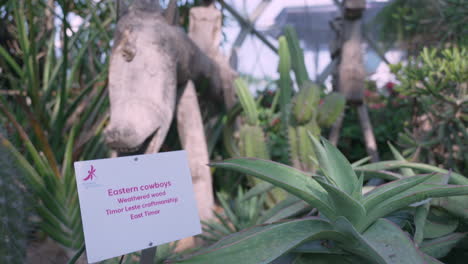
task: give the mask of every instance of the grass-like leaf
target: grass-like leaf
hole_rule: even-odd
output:
[[[248,191],[244,196],[242,200],[247,200],[257,196],[265,193],[273,189],[274,187],[275,186],[270,183],[266,182],[259,182],[249,190]]]
[[[400,152],[389,142],[388,143],[389,147],[396,160],[402,161],[406,161],[406,160]],[[415,174],[413,170],[409,168],[402,168],[400,170],[403,175],[407,177],[414,176]]]

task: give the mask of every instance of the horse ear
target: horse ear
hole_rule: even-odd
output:
[[[177,3],[177,0],[170,0],[168,6],[164,12],[164,17],[165,17],[167,22],[172,25],[178,25],[179,23],[179,15]]]

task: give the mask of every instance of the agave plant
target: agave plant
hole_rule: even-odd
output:
[[[203,222],[203,230],[205,234],[201,235],[201,238],[208,242],[215,242],[228,235],[257,224],[263,209],[264,195],[256,196],[251,199],[245,199],[245,192],[239,185],[236,198],[232,199],[225,193],[217,193],[218,199],[223,209],[223,213],[214,212],[216,217],[214,221]]]
[[[326,140],[319,141],[312,136],[310,138],[314,147],[322,174],[312,177],[292,167],[265,160],[250,158],[236,158],[211,164],[213,167],[233,170],[255,176],[283,189],[301,199],[319,211],[320,217],[308,217],[256,226],[230,236],[188,258],[175,260],[172,262],[183,263],[306,263],[316,260],[328,263],[440,263],[430,255],[435,250],[426,248],[433,245],[417,244],[398,226],[384,217],[424,200],[421,205],[428,204],[428,198],[468,195],[468,185],[453,185],[439,184],[446,175],[442,174],[416,175],[392,181],[363,194],[364,173],[357,175],[354,168],[339,151]]]
[[[273,207],[267,210],[264,207],[264,190],[256,189],[256,192],[248,191],[247,193],[239,186],[236,198],[232,199],[226,193],[218,193],[218,199],[223,210],[223,213],[214,212],[216,216],[214,220],[207,222],[203,222],[204,225],[203,230],[206,234],[199,236],[204,240],[210,243],[218,241],[224,237],[229,235],[259,224],[271,223],[288,218],[304,214],[313,210],[308,204],[294,196],[290,196]]]

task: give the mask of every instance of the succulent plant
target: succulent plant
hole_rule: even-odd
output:
[[[293,166],[304,171],[313,171],[315,156],[312,145],[308,137],[308,132],[312,133],[315,137],[320,136],[321,130],[316,121],[318,105],[320,98],[320,88],[315,84],[307,82],[293,99],[291,116],[288,128],[288,136],[290,148],[290,156]]]
[[[322,128],[331,126],[343,112],[345,105],[345,98],[337,93],[331,93],[325,96],[321,87],[310,80],[305,65],[303,51],[299,45],[297,35],[292,27],[286,27],[285,36],[279,37],[279,62],[278,69],[280,77],[278,81],[278,92],[268,112],[267,118],[278,119],[281,121],[281,137],[286,138],[288,143],[287,148],[289,155],[288,163],[299,169],[309,172],[313,172],[315,166],[314,149],[308,138],[309,132],[316,137],[320,136]],[[225,144],[231,156],[239,156],[269,159],[272,155],[268,147],[267,136],[259,121],[259,109],[245,82],[241,79],[236,79],[235,84],[241,108],[234,110],[225,130]],[[234,122],[239,112],[243,112],[244,121],[239,128],[239,140],[237,149],[233,148],[236,144],[232,143]],[[295,76],[296,85],[300,90],[295,93],[293,80],[290,75],[292,70]],[[275,116],[276,106],[278,101],[279,113]]]
[[[432,231],[433,240],[421,240],[417,231],[413,240],[398,224],[391,221],[389,216],[409,207],[424,208],[430,202],[428,198],[468,195],[468,185],[457,185],[441,184],[444,180],[449,182],[466,181],[454,174],[450,176],[446,172],[411,176],[407,177],[397,173],[387,173],[398,179],[377,187],[367,193],[363,193],[364,170],[368,173],[384,173],[389,164],[377,163],[366,165],[350,164],[342,154],[326,140],[320,141],[311,135],[310,139],[314,147],[320,168],[319,175],[312,177],[301,171],[288,166],[265,160],[249,158],[235,158],[212,164],[215,168],[223,168],[253,175],[280,187],[306,202],[320,212],[320,217],[305,217],[255,226],[224,238],[217,243],[184,259],[177,259],[171,262],[192,264],[199,263],[345,263],[378,263],[385,264],[408,263],[441,263],[434,258],[440,258],[467,234],[454,233],[454,223],[444,229],[436,228],[427,221],[435,218],[424,216],[424,209],[416,221],[416,230],[422,227],[418,224],[424,221],[427,226],[422,229],[424,238]],[[394,169],[406,169],[411,167],[424,171],[443,171],[424,164],[414,164],[402,161],[392,161]]]
[[[260,125],[256,103],[254,99],[250,93],[246,84],[242,79],[235,79],[235,86],[240,102],[242,106],[245,120],[240,127],[240,138],[239,151],[241,156],[262,158],[266,159],[270,158],[268,153],[264,133]]]
[[[305,67],[303,52],[299,45],[296,33],[292,27],[285,28],[285,37],[281,37],[279,42],[280,48],[280,79],[279,83],[282,96],[290,98],[290,90],[292,90],[290,71],[293,70],[299,91],[292,99],[282,99],[285,103],[280,105],[282,113],[289,116],[283,119],[284,127],[287,127],[287,135],[289,143],[290,162],[294,167],[304,171],[313,172],[316,164],[313,146],[308,137],[309,131],[314,137],[319,137],[321,132],[321,128],[331,126],[343,112],[346,103],[345,99],[341,94],[333,93],[326,95],[321,104],[320,104],[322,89],[310,80]]]

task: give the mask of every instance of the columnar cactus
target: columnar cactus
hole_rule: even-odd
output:
[[[244,113],[245,121],[240,128],[240,134],[239,155],[246,157],[253,157],[265,159],[270,159],[269,152],[268,152],[264,133],[259,123],[257,107],[253,97],[250,93],[246,84],[242,79],[237,79],[235,82],[235,87]]]
[[[280,38],[280,92],[287,91],[292,88],[292,82],[281,81],[281,79],[290,79],[289,74],[292,69],[295,75],[295,79],[300,90],[295,96],[291,102],[292,106],[287,106],[280,110],[288,113],[288,109],[293,108],[287,120],[290,161],[295,168],[310,172],[314,170],[315,157],[313,147],[308,136],[308,132],[317,137],[321,134],[321,127],[328,127],[332,125],[344,110],[345,102],[345,98],[341,95],[337,93],[331,93],[324,98],[323,103],[319,105],[322,91],[318,85],[311,82],[308,75],[305,65],[303,52],[299,45],[296,33],[292,27],[285,28],[285,37]],[[287,64],[281,64],[284,61],[290,62]],[[283,96],[289,96],[289,94],[284,94]]]
[[[310,80],[305,64],[304,56],[303,51],[300,46],[297,34],[293,27],[287,26],[285,29],[285,34],[292,63],[292,68],[295,74],[297,84],[301,87]]]
[[[310,80],[305,65],[303,52],[299,45],[296,34],[292,28],[287,28],[285,36],[279,38],[279,62],[278,69],[280,77],[278,84],[279,97],[273,101],[278,100],[281,120],[281,133],[288,141],[289,163],[298,169],[308,172],[314,172],[315,158],[314,149],[308,133],[318,138],[321,132],[321,128],[331,126],[343,111],[345,104],[345,98],[337,93],[326,95],[321,104],[321,97],[323,93],[321,87]],[[270,155],[264,131],[260,123],[258,111],[256,103],[245,82],[241,79],[236,79],[235,85],[243,113],[244,118],[239,130],[238,151],[231,151],[231,155],[269,159]],[[225,138],[225,146],[232,146],[232,127],[234,114],[228,123]],[[294,96],[294,84],[290,74],[292,70],[295,75],[295,80],[299,90]],[[269,112],[273,113],[277,110],[275,102]],[[273,190],[274,198],[281,197]],[[257,181],[252,178],[250,182],[255,185]]]
[[[321,127],[328,127],[332,125],[341,114],[344,109],[346,101],[344,97],[337,93],[330,94],[325,97],[322,104],[319,104],[322,91],[318,85],[311,82],[307,73],[304,60],[304,53],[300,47],[296,32],[292,27],[287,27],[285,30],[286,41],[280,41],[280,50],[286,50],[289,52],[280,52],[280,62],[283,61],[281,57],[290,58],[289,69],[281,69],[286,72],[294,71],[295,79],[300,90],[295,96],[291,103],[292,110],[288,122],[288,133],[290,161],[295,168],[310,172],[314,170],[315,157],[313,147],[308,136],[310,132],[313,136],[320,137]],[[293,83],[280,82],[280,86],[287,85],[291,87]],[[284,87],[280,87],[280,92],[288,89]]]
[[[325,127],[329,127],[334,124],[334,123],[342,113],[344,109],[346,102],[345,97],[338,93],[331,93],[324,98],[323,102],[318,109],[318,113],[317,120],[319,126]]]
[[[321,130],[316,121],[317,115],[317,110],[320,98],[320,88],[315,84],[308,82],[302,88],[296,95],[293,101],[292,114],[288,128],[288,138],[290,145],[290,158],[293,166],[304,171],[313,171],[315,156],[313,147],[309,138],[308,132],[317,137],[320,135]]]
[[[265,159],[270,159],[270,155],[267,147],[266,138],[263,129],[260,125],[256,104],[253,97],[249,91],[246,83],[241,79],[235,80],[235,85],[238,96],[244,112],[245,122],[241,125],[239,133],[239,154],[243,157],[251,157]],[[270,206],[274,205],[277,201],[283,200],[286,196],[286,193],[282,190],[278,188],[275,188],[268,193],[267,202]],[[249,176],[250,185],[255,185],[263,181]]]
[[[0,263],[25,263],[26,241],[28,228],[27,215],[28,215],[25,204],[25,194],[22,186],[20,182],[21,179],[20,174],[15,168],[13,164],[13,160],[8,151],[0,143]],[[0,127],[0,133],[5,132]]]

